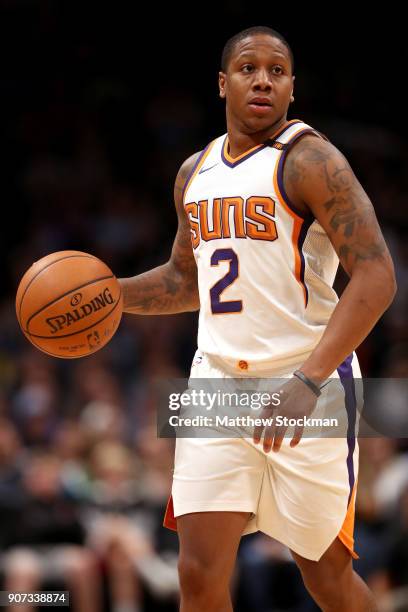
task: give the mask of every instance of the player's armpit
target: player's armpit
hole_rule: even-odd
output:
[[[285,168],[285,180],[291,193],[308,207],[328,235],[346,272],[351,276],[356,268],[365,264],[375,264],[389,272],[390,285],[394,284],[393,264],[376,218],[373,206],[346,159],[338,149],[329,142],[308,134],[295,144],[288,155]]]

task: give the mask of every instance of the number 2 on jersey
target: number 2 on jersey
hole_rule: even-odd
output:
[[[238,258],[234,250],[230,248],[220,249],[215,250],[211,257],[211,266],[217,266],[222,261],[229,261],[229,271],[220,280],[216,282],[210,290],[211,306],[212,313],[215,314],[236,313],[242,311],[242,300],[222,301],[220,299],[222,292],[235,281],[239,274],[239,265]]]

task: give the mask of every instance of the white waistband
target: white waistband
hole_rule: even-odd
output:
[[[265,377],[281,377],[289,376],[304,363],[312,351],[309,351],[303,354],[299,354],[285,359],[276,359],[265,361],[258,361],[240,360],[222,357],[214,354],[205,353],[210,362],[219,368],[226,370],[229,375],[239,377],[243,376],[248,377],[260,376]]]

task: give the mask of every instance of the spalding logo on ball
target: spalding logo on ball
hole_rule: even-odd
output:
[[[120,284],[108,266],[93,255],[77,251],[60,251],[46,256],[33,264],[21,279],[16,296],[16,313],[21,328],[26,337],[39,349],[52,356],[66,358],[76,358],[94,353],[108,343],[118,328],[123,312],[123,302]]]

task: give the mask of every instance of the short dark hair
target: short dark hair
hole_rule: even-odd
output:
[[[291,63],[292,73],[294,73],[294,58],[293,53],[286,39],[278,32],[267,26],[254,26],[241,31],[228,39],[223,49],[221,57],[221,71],[226,72],[233,52],[238,42],[249,36],[257,34],[265,34],[278,39],[285,45],[288,51]]]

